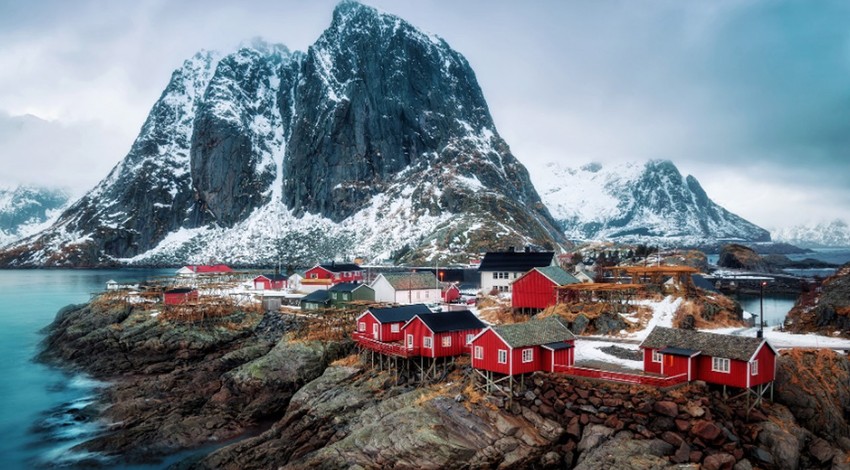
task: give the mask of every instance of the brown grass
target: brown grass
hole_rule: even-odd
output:
[[[359,358],[357,354],[352,354],[336,360],[330,363],[332,366],[349,367],[355,367],[360,365]]]

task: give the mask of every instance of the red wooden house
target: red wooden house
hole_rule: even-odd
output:
[[[569,284],[579,283],[578,279],[566,272],[558,266],[534,267],[512,283],[512,308],[516,310],[531,311],[539,311],[557,303],[557,296],[556,287]]]
[[[468,352],[468,342],[487,326],[471,312],[466,310],[416,315],[402,327],[404,345],[409,354],[433,358],[458,356]]]
[[[745,389],[768,384],[774,381],[777,351],[763,338],[746,337],[661,327],[655,327],[639,347],[643,349],[645,371],[666,376],[675,376],[684,374],[687,380],[701,380],[707,383],[724,385]]]
[[[279,290],[287,288],[287,276],[280,274],[261,274],[253,279],[253,285],[255,290]]]
[[[178,305],[197,300],[199,295],[197,289],[185,287],[186,288],[174,288],[165,291],[163,300],[165,305]]]
[[[383,342],[390,342],[401,341],[403,337],[402,335],[401,328],[416,315],[427,315],[432,313],[430,309],[424,304],[414,304],[396,307],[378,308],[369,308],[357,318],[357,332],[362,335],[366,335],[372,339]]]
[[[444,303],[450,303],[455,301],[460,298],[460,291],[458,287],[457,283],[449,283],[445,282],[440,284],[441,288],[441,298]]]
[[[556,366],[572,366],[574,362],[574,345],[575,337],[559,317],[551,316],[541,319],[534,319],[521,323],[488,327],[471,340],[472,352],[472,367],[505,375],[515,375],[541,371],[554,372]]]
[[[325,288],[338,283],[349,282],[359,283],[363,282],[363,273],[361,268],[357,264],[349,263],[333,263],[316,265],[305,272],[304,278],[301,282],[303,286],[325,286]]]

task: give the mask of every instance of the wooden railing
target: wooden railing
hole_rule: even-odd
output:
[[[406,349],[403,344],[399,342],[391,343],[382,342],[374,339],[368,335],[363,333],[356,332],[351,334],[353,338],[360,346],[385,355],[391,355],[405,358],[418,355],[418,351]]]
[[[687,381],[687,374],[685,373],[674,376],[667,377],[651,376],[647,375],[608,371],[570,366],[560,366],[556,365],[553,371],[569,375],[583,377],[626,383],[638,384],[659,387],[667,387],[679,384]]]

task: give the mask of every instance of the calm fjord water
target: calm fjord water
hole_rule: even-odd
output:
[[[0,378],[0,446],[0,466],[5,470],[67,464],[87,456],[67,451],[99,429],[98,424],[80,420],[78,411],[93,400],[98,383],[82,375],[69,373],[34,362],[43,336],[40,331],[54,319],[57,312],[66,305],[86,302],[92,293],[102,291],[110,278],[122,283],[137,282],[149,277],[174,271],[121,269],[123,270],[0,270]]]

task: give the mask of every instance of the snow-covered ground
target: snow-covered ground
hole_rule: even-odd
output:
[[[653,310],[653,315],[646,328],[635,332],[625,333],[620,338],[604,341],[609,337],[601,336],[592,336],[593,340],[585,340],[577,339],[575,347],[575,362],[590,361],[600,361],[630,369],[643,370],[643,361],[618,358],[601,350],[614,345],[624,349],[638,350],[639,342],[643,341],[655,326],[672,327],[672,321],[676,310],[683,300],[669,296],[659,301],[642,300],[636,303],[647,306]],[[813,334],[794,334],[782,331],[775,327],[764,327],[764,336],[773,347],[780,349],[796,347],[801,348],[826,348],[850,350],[850,340],[842,338]],[[714,333],[756,337],[757,327],[741,328],[733,327],[731,328],[705,329],[701,331]]]

